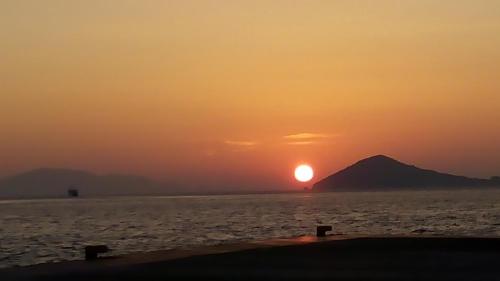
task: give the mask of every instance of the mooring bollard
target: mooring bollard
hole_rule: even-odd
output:
[[[328,231],[332,231],[332,226],[320,225],[322,226],[317,226],[317,235],[315,236],[320,237],[324,237],[326,236],[326,232]]]
[[[98,254],[106,253],[110,251],[112,251],[105,245],[95,245],[93,246],[86,246],[85,249],[85,260],[94,260],[98,258]]]

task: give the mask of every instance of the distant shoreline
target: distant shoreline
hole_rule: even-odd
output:
[[[77,198],[71,198],[66,196],[54,197],[0,197],[0,201],[23,200],[34,200],[41,199],[39,200],[66,199],[72,200],[87,199],[112,198],[145,197],[186,197],[209,196],[214,196],[255,195],[289,194],[310,194],[333,193],[357,193],[400,192],[416,192],[421,191],[425,192],[434,191],[446,191],[469,190],[475,191],[488,190],[495,190],[500,189],[500,186],[483,186],[481,187],[447,187],[441,188],[437,187],[421,188],[410,188],[390,189],[368,190],[356,190],[352,191],[348,190],[324,191],[272,191],[254,192],[256,191],[248,192],[232,192],[196,193],[163,194],[149,194],[127,195],[95,195],[87,196],[83,195]]]
[[[153,194],[109,195],[93,195],[87,196],[84,194],[77,198],[71,198],[66,196],[52,197],[0,197],[0,201],[22,200],[67,199],[73,200],[86,199],[113,198],[142,197],[183,197],[206,196],[223,196],[246,195],[261,195],[284,194],[310,194],[333,193],[369,193],[376,192],[374,193],[383,192],[416,192],[421,191],[425,192],[434,191],[446,191],[469,190],[475,191],[488,190],[499,190],[500,186],[466,186],[462,187],[458,186],[459,187],[414,187],[391,189],[388,188],[384,189],[370,190],[366,189],[354,190],[345,190],[345,189],[329,191],[302,190],[294,191],[296,190],[284,191],[259,191],[225,192],[189,193],[167,194]]]

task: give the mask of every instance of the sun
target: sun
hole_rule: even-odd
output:
[[[297,166],[295,170],[295,179],[301,182],[306,182],[310,181],[313,177],[314,176],[314,172],[311,166],[304,164]]]

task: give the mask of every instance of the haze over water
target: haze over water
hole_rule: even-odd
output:
[[[301,188],[290,175],[295,165],[305,161],[312,165],[319,179],[369,155],[385,154],[419,166],[461,175],[487,178],[500,173],[500,121],[500,0],[332,1],[235,0],[225,1],[169,0],[134,1],[130,0],[74,1],[4,0],[0,2],[0,156],[0,178],[42,167],[71,168],[100,173],[121,173],[142,175],[203,191],[211,189],[246,190],[257,187],[288,190]]]
[[[195,245],[204,245],[314,234],[315,226],[319,224],[334,225],[334,234],[343,234],[347,236],[364,235],[417,235],[495,237],[500,236],[500,190],[461,190],[457,191],[414,191],[392,192],[325,193],[205,196],[173,197],[126,197],[82,199],[12,200],[0,201],[0,267],[66,260],[82,259],[84,245],[104,243],[111,247],[114,255],[142,251],[151,251]]]
[[[449,236],[500,237],[500,0],[150,0],[0,0],[0,241],[0,268],[83,259],[84,246],[105,244],[113,250],[110,255],[315,234],[316,225],[333,225],[333,233],[344,237],[380,235],[383,247],[391,243],[389,235],[438,236],[449,242]],[[500,261],[489,240],[477,239],[489,249],[486,254],[481,246],[463,254],[460,239],[458,248],[436,249],[422,254],[433,259],[415,257],[412,247],[396,255],[385,248],[367,251],[366,268],[396,260],[404,273],[418,279],[421,265],[430,275],[441,270],[433,261],[440,258],[455,277],[461,274],[441,254],[457,257],[458,267],[472,259],[482,275],[485,260]],[[324,277],[316,265],[324,263],[325,272],[358,274],[359,255],[336,253],[327,244],[320,252],[334,260],[344,255],[347,266],[335,272],[323,255],[295,255],[293,264],[279,258],[285,274],[296,277],[296,264],[313,266],[306,275]],[[279,275],[268,262],[259,265],[250,263],[250,270]],[[160,196],[156,195],[231,194],[204,196]],[[376,272],[392,274],[383,264]],[[488,275],[500,270],[495,263]],[[471,189],[436,191],[455,187]],[[381,276],[366,270],[367,276]],[[394,191],[405,188],[420,191]]]

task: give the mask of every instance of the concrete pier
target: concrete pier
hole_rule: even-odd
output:
[[[99,259],[92,261],[75,261],[15,268],[0,270],[1,280],[176,280],[206,279],[211,280],[500,280],[500,238],[448,238],[426,237],[362,237],[346,239],[340,236],[314,237],[306,236],[290,239],[283,239],[206,247],[199,247],[147,253],[140,253],[112,258]]]

